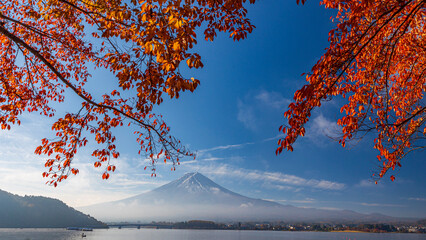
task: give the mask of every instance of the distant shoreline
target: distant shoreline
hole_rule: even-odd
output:
[[[355,230],[341,230],[323,231],[301,230],[283,230],[261,229],[221,229],[219,228],[215,229],[187,228],[157,228],[155,229],[162,230],[166,229],[171,230],[214,230],[237,231],[260,231],[283,232],[318,232],[341,233],[389,233],[412,234],[424,234],[426,233],[418,232],[374,232]],[[0,227],[0,230],[9,229],[20,229],[24,230],[39,229],[56,229],[56,230],[60,229],[67,230],[67,229],[68,228],[54,227],[27,227],[23,228],[19,227]],[[94,228],[93,230],[119,229],[136,229],[133,227],[125,227],[121,228],[115,227],[110,227],[108,228]],[[156,228],[148,227],[142,227],[139,229],[154,229]]]

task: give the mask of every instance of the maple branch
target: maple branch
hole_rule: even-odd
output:
[[[321,100],[325,99],[330,93],[346,72],[357,57],[373,40],[386,25],[410,3],[414,0],[410,0],[402,6],[380,25],[378,29],[368,38],[366,42],[361,45],[361,47],[358,46],[369,32],[371,28],[377,24],[379,20],[394,10],[397,6],[392,7],[390,10],[386,11],[377,18],[374,22],[370,24],[364,32],[357,38],[355,42],[350,43],[349,50],[344,52],[350,55],[348,58],[338,62],[332,67],[327,66],[328,71],[322,75],[318,75],[318,79],[314,81],[310,80],[309,84],[304,86],[304,88],[310,87],[314,88],[328,82],[324,78],[331,75],[332,81],[325,87],[319,87],[318,93],[307,96],[303,96],[302,100],[298,100],[298,106],[304,108],[303,115],[306,117],[302,120],[295,118],[300,116],[302,114],[296,114],[293,112],[288,115],[289,121],[292,120],[289,124],[290,126],[297,125],[298,131],[294,130],[295,126],[288,128],[292,130],[294,136],[289,137],[289,132],[287,132],[287,137],[282,141],[277,144],[281,146],[276,150],[276,154],[280,153],[285,145],[288,150],[292,151],[292,145],[299,136],[304,135],[304,126],[307,122],[311,111],[316,107],[320,105]],[[314,68],[319,66],[319,68],[323,67],[322,65],[327,57],[333,57],[333,52],[329,49],[321,59],[320,62],[315,65]],[[289,110],[284,115],[284,116],[291,111]],[[332,76],[338,73],[336,77]]]
[[[0,18],[2,18],[9,21],[19,25],[39,35],[40,36],[41,45],[43,46],[43,37],[59,43],[68,48],[73,50],[77,52],[80,52],[85,51],[74,46],[69,44],[69,42],[65,42],[49,33],[45,32],[42,31],[32,26],[17,20],[4,15],[0,12]],[[92,57],[97,59],[98,60],[103,61],[103,59],[98,56],[94,55]]]
[[[56,41],[60,41],[56,39],[53,39],[53,36],[41,31],[40,30],[29,25],[14,19],[6,16],[4,15],[0,12],[0,18],[2,18],[14,23],[15,23],[24,27],[38,34],[46,37]],[[1,24],[4,25],[4,24],[5,23]]]
[[[147,129],[152,129],[157,135],[160,139],[171,146],[174,150],[178,150],[174,145],[161,135],[155,127],[151,125],[145,123],[139,119],[115,107],[109,106],[103,104],[99,104],[95,102],[83,94],[81,90],[78,89],[62,76],[62,75],[45,57],[41,55],[39,51],[36,50],[18,37],[11,33],[6,29],[0,25],[0,33],[1,33],[16,43],[22,46],[43,62],[67,87],[71,88],[78,96],[90,104],[99,108],[111,110],[117,112],[126,117],[133,120]]]
[[[76,5],[68,1],[64,0],[59,0],[59,1],[68,5],[76,9],[81,12],[87,16],[89,16],[93,21],[97,22],[96,19],[91,16],[91,14],[97,15],[107,21],[117,23],[117,22],[122,25],[127,27],[131,27],[131,25],[129,25],[123,22],[118,22],[118,21],[114,19],[110,19],[97,12],[92,11],[88,11],[83,9]],[[83,3],[86,5],[90,5],[93,7],[97,7],[86,2]]]
[[[337,77],[333,82],[330,87],[326,88],[328,89],[317,99],[323,99],[331,90],[337,83],[349,67],[350,65],[353,61],[371,42],[385,26],[413,0],[410,0],[402,6],[389,18],[385,21],[367,41],[367,42],[363,44],[359,50],[354,54],[353,54],[349,60],[345,61],[347,63],[346,65]],[[371,27],[375,25],[376,24],[371,24],[367,29],[353,45],[353,46],[352,50],[348,51],[351,53],[355,50],[358,45],[368,32]],[[396,8],[396,6],[390,10],[389,11],[382,14],[375,22],[376,23],[382,17],[391,12],[392,12],[392,10]]]
[[[411,115],[411,116],[400,123],[399,124],[395,124],[395,126],[399,128],[415,117],[425,111],[426,111],[426,106],[420,109],[415,113]]]

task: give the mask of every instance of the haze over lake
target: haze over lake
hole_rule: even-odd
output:
[[[332,210],[309,208],[298,208],[291,205],[283,205],[276,202],[250,198],[231,191],[217,184],[200,173],[195,172],[186,174],[178,179],[146,193],[140,194],[123,200],[84,207],[77,209],[83,212],[89,214],[101,221],[110,222],[139,222],[148,223],[152,221],[163,221],[170,222],[194,220],[227,221],[236,222],[245,221],[321,222],[347,223],[368,222],[393,222],[408,221],[408,219],[398,218],[377,214],[363,214],[347,210]]]
[[[86,232],[85,240],[136,240],[161,240],[165,239],[182,240],[426,240],[426,234],[408,234],[384,233],[380,234],[370,233],[335,233],[313,232],[287,232],[265,231],[238,231],[216,230],[180,230],[158,229],[110,229],[106,230],[95,230],[92,232]],[[62,229],[0,229],[0,239],[15,240],[73,240],[82,239],[80,231],[69,231]]]

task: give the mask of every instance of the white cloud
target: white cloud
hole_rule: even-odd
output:
[[[277,140],[285,137],[285,135],[283,134],[279,134],[275,136],[276,137],[267,138],[261,141],[263,142],[272,141],[273,140]]]
[[[408,200],[417,201],[426,201],[426,198],[413,197],[409,197],[411,198],[408,198]]]
[[[217,194],[221,192],[219,188],[215,187],[211,187],[210,190],[215,194]]]
[[[281,203],[285,203],[290,204],[288,203],[305,204],[309,204],[316,203],[317,201],[316,199],[310,198],[306,198],[304,199],[296,199],[292,200],[284,199],[264,199],[264,200],[277,202]]]
[[[257,130],[258,126],[257,120],[255,112],[254,106],[247,104],[244,103],[240,100],[239,99],[237,104],[238,110],[237,119],[244,124],[245,127],[251,130]]]
[[[202,160],[208,161],[207,160],[213,161],[217,160],[221,160],[223,158],[216,158],[211,155],[205,155],[205,153],[206,153],[219,150],[227,150],[245,147],[246,146],[255,144],[261,142],[266,142],[276,140],[283,137],[283,135],[281,134],[279,134],[274,137],[272,137],[261,140],[257,142],[249,142],[237,144],[232,144],[228,145],[218,146],[206,149],[202,149],[197,151],[197,158],[206,156],[206,158]]]
[[[253,206],[253,204],[252,203],[248,203],[246,204],[244,203],[240,205],[240,208],[248,208]]]
[[[328,137],[334,137],[338,136],[339,128],[339,127],[336,122],[331,121],[327,119],[321,114],[320,115],[314,118],[312,127],[310,128],[313,130],[314,134],[320,135],[324,135]]]
[[[331,138],[332,139],[335,139],[339,137],[339,133],[341,128],[337,125],[337,122],[334,122],[329,120],[321,114],[320,114],[312,120],[311,121],[307,128],[306,134],[307,138],[311,140],[314,143],[320,146],[325,144],[329,142]]]
[[[263,200],[276,202],[281,203],[287,203],[288,201],[289,200],[281,199],[263,199]]]
[[[209,157],[209,158],[200,159],[200,161],[217,161],[225,159],[223,158],[213,157]]]
[[[361,204],[359,205],[370,207],[407,207],[404,205],[395,204],[391,204],[375,203],[367,203],[363,202],[358,204]]]
[[[259,101],[262,105],[269,107],[271,107],[277,109],[281,109],[279,110],[286,108],[289,103],[290,105],[290,100],[283,97],[280,93],[274,92],[270,92],[263,90],[255,96],[255,99]]]
[[[191,164],[199,162],[198,160],[183,160],[185,161],[181,161],[180,164],[181,165]]]
[[[240,148],[247,145],[251,145],[255,143],[251,142],[248,142],[246,143],[236,144],[220,146],[215,147],[207,149],[203,149],[198,151],[197,154],[202,154],[206,152],[214,151],[219,150],[225,150],[237,148]]]
[[[318,208],[324,210],[339,211],[344,210],[340,208],[328,207],[320,207]]]
[[[231,176],[242,179],[253,181],[262,181],[268,183],[272,183],[281,185],[286,186],[293,186],[306,187],[327,190],[340,190],[345,188],[345,184],[326,180],[308,179],[300,177],[293,175],[276,172],[272,172],[231,167],[230,165],[226,164],[220,164],[222,165],[196,166],[189,166],[194,170],[207,174],[219,176]]]
[[[273,184],[264,184],[263,186],[266,188],[274,189],[279,190],[286,190],[291,191],[289,190],[294,190],[294,187],[289,186],[285,185]]]
[[[271,91],[261,90],[254,94],[247,94],[243,100],[237,100],[237,106],[238,110],[237,119],[242,122],[245,127],[253,131],[256,131],[263,128],[265,125],[263,119],[266,114],[273,112],[275,113],[283,111],[291,101],[285,98],[279,93]]]
[[[379,184],[382,182],[378,182],[378,184],[374,184],[376,183],[371,179],[364,179],[359,182],[359,183],[354,186],[359,187],[383,187],[383,185]]]
[[[312,198],[304,198],[306,199],[298,200],[289,200],[288,202],[298,203],[301,204],[299,203],[306,204],[310,204],[316,202],[316,200]]]

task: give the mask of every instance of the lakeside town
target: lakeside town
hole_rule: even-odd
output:
[[[148,224],[123,222],[121,223],[111,223],[107,225],[112,228],[133,228],[182,229],[200,229],[223,230],[250,230],[285,231],[307,231],[330,232],[355,232],[378,233],[426,233],[426,221],[422,220],[415,223],[406,224],[402,223],[397,224],[375,223],[344,224],[322,223],[295,223],[273,222],[246,222],[224,223],[217,223],[212,221],[194,220],[179,222],[153,222]]]

